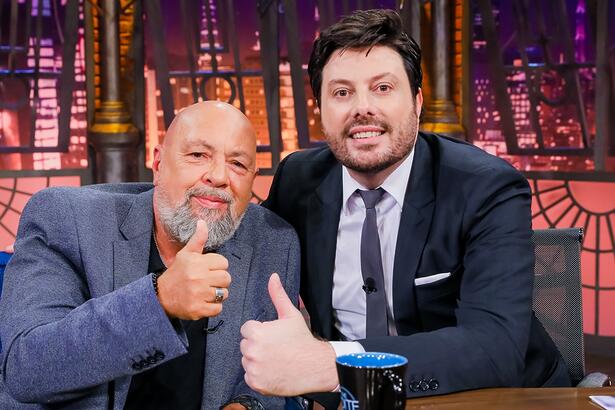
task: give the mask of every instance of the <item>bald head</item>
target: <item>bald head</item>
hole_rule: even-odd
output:
[[[182,110],[176,117],[167,131],[163,143],[155,148],[153,165],[155,190],[154,197],[154,210],[157,221],[170,233],[173,229],[159,219],[160,211],[164,207],[169,222],[179,214],[183,215],[181,225],[189,228],[186,235],[171,235],[177,242],[182,242],[191,235],[191,229],[196,226],[196,219],[206,219],[209,226],[214,226],[217,220],[234,220],[238,224],[252,196],[252,185],[256,171],[256,139],[254,129],[244,114],[233,106],[222,102],[208,101],[192,105]],[[173,208],[179,209],[177,214]]]
[[[249,120],[242,112],[232,105],[218,101],[205,101],[194,104],[183,109],[179,112],[172,122],[167,131],[162,144],[165,147],[169,144],[181,139],[181,135],[185,135],[192,130],[199,130],[206,132],[209,130],[216,131],[217,125],[221,125],[228,133],[237,132],[241,133],[246,143],[253,144],[256,148],[256,141],[255,132]]]

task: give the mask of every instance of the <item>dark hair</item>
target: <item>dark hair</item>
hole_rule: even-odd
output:
[[[322,84],[322,71],[332,53],[337,50],[356,49],[370,49],[376,45],[387,46],[398,52],[402,58],[412,91],[416,95],[422,83],[421,56],[421,50],[417,43],[403,31],[402,21],[398,13],[393,10],[380,9],[360,10],[344,17],[338,22],[322,31],[314,43],[308,67],[308,72],[313,93],[320,107],[320,95]]]

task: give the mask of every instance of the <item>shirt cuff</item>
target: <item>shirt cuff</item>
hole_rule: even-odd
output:
[[[331,345],[335,352],[337,357],[348,354],[355,353],[361,353],[366,352],[364,348],[359,342],[353,341],[329,341],[330,345]]]
[[[348,354],[355,353],[361,353],[366,352],[364,348],[359,342],[351,341],[329,341],[330,345],[331,345],[335,352],[337,357]],[[338,384],[331,392],[336,393],[340,391],[340,385]]]

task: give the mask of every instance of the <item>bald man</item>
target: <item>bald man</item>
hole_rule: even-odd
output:
[[[20,403],[36,403],[35,408],[51,404],[72,408],[129,409],[251,409],[284,407],[282,399],[258,395],[245,384],[239,349],[241,323],[251,320],[271,321],[277,317],[267,291],[284,288],[294,302],[298,300],[299,247],[294,229],[266,209],[249,204],[255,172],[255,132],[246,117],[232,106],[218,102],[203,102],[186,108],[173,121],[162,144],[155,149],[153,166],[154,184],[111,184],[77,188],[52,188],[41,191],[30,200],[23,212],[15,245],[15,253],[5,273],[4,287],[0,304],[0,334],[3,348],[0,408],[19,407]]]

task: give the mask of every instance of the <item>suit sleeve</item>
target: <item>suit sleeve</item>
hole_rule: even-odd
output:
[[[486,168],[465,192],[465,206],[461,239],[464,243],[463,269],[455,312],[456,325],[414,335],[368,339],[359,341],[367,351],[387,351],[405,355],[408,359],[407,396],[432,395],[477,388],[499,386],[520,386],[532,317],[531,306],[534,256],[531,242],[530,191],[526,180],[514,170],[508,168],[502,172]]]
[[[27,205],[23,213],[15,246],[15,253],[6,270],[4,289],[0,303],[0,333],[3,344],[2,377],[8,391],[15,399],[24,402],[50,403],[73,399],[86,395],[95,387],[121,377],[139,373],[133,367],[134,363],[157,354],[159,364],[187,352],[185,334],[172,326],[156,298],[149,275],[103,296],[91,298],[88,283],[80,257],[78,233],[70,201],[64,191],[46,190],[34,196]]]

